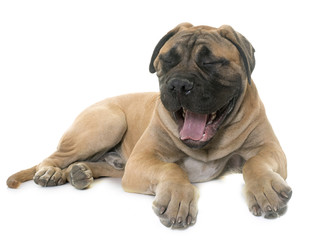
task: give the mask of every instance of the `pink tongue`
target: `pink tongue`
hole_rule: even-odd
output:
[[[191,139],[196,141],[200,140],[203,136],[207,120],[208,115],[206,114],[199,114],[191,112],[187,110],[185,116],[184,123],[180,133],[181,140]]]

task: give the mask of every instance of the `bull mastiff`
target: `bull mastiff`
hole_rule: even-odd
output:
[[[130,192],[155,195],[153,210],[166,227],[185,228],[196,223],[197,211],[198,191],[192,183],[208,181],[216,178],[228,170],[237,169],[242,171],[245,184],[245,194],[249,209],[255,216],[275,217],[284,213],[292,192],[285,180],[287,176],[287,165],[285,156],[266,116],[264,108],[251,77],[255,64],[254,49],[248,40],[229,26],[224,25],[219,28],[204,26],[195,26],[184,22],[168,32],[158,43],[153,52],[149,68],[151,73],[157,73],[159,83],[160,93],[138,93],[109,98],[93,105],[80,114],[72,125],[63,136],[55,152],[39,164],[31,168],[12,175],[7,181],[9,188],[17,188],[20,183],[32,179],[41,186],[51,186],[62,185],[68,181],[77,189],[85,189],[98,177],[122,177],[122,186],[125,191]]]

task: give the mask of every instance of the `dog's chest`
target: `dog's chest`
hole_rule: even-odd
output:
[[[193,159],[194,158],[188,157],[178,162],[179,165],[188,175],[190,182],[203,182],[211,180],[217,177],[221,174],[224,169],[227,162],[227,160],[220,160],[205,162]]]

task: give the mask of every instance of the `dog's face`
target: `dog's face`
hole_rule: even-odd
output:
[[[250,75],[254,67],[253,49],[249,42],[241,35],[237,33],[229,26],[224,26],[218,29],[205,26],[194,27],[190,24],[181,24],[164,36],[155,48],[150,66],[150,72],[157,72],[160,88],[161,96],[161,100],[164,106],[171,114],[178,126],[180,139],[188,146],[194,148],[200,148],[206,145],[215,135],[217,131],[234,109],[236,103],[239,98],[246,89],[247,83],[251,81]]]

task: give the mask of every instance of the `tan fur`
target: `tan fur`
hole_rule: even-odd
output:
[[[153,205],[153,209],[165,226],[185,227],[194,223],[197,215],[197,208],[198,192],[190,181],[205,181],[218,177],[232,159],[244,159],[243,173],[246,184],[246,195],[250,209],[256,216],[263,213],[267,215],[278,214],[279,210],[284,208],[291,194],[291,190],[286,183],[286,158],[272,129],[266,117],[264,107],[259,97],[254,83],[248,84],[238,50],[229,42],[216,44],[212,42],[217,52],[224,54],[226,58],[231,59],[231,66],[242,74],[245,87],[231,114],[211,142],[201,149],[193,149],[186,146],[180,141],[177,126],[170,114],[162,104],[158,93],[149,93],[131,94],[107,99],[88,108],[82,113],[78,117],[62,138],[56,151],[34,168],[16,173],[7,180],[8,187],[17,188],[20,183],[34,178],[37,183],[44,186],[60,185],[68,181],[78,188],[85,188],[96,178],[103,176],[116,177],[122,177],[122,185],[125,191],[156,195]],[[104,162],[93,162],[86,160],[91,156],[111,149],[118,152],[122,162],[126,164],[125,171],[117,169]],[[180,40],[171,38],[162,49],[163,53],[173,46],[174,41]],[[211,31],[215,29],[208,27],[201,27],[202,31]],[[160,69],[157,59],[154,63],[156,69]],[[182,25],[181,29],[187,29],[191,25]],[[226,31],[224,26],[218,31]]]
[[[7,179],[7,183],[8,187],[13,188],[18,188],[21,183],[32,179],[36,172],[36,170],[37,166],[35,166],[29,169],[23,170],[14,174]]]

